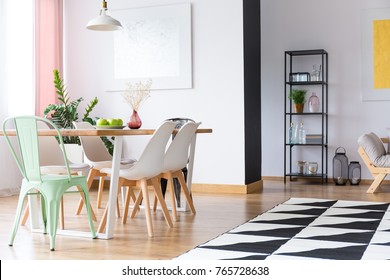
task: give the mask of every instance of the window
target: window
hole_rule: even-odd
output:
[[[7,107],[7,115],[34,114],[35,101],[34,94],[34,41],[33,36],[34,32],[33,15],[33,1],[23,1],[23,6],[19,1],[9,0],[0,0],[3,2],[5,14],[4,13],[5,27],[5,38],[3,47],[5,51],[5,62],[3,64],[6,81],[3,95],[5,95]]]

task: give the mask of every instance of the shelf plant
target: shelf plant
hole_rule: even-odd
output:
[[[296,114],[297,113],[302,113],[303,111],[307,90],[301,89],[293,89],[290,91],[289,98],[290,99],[293,101]]]

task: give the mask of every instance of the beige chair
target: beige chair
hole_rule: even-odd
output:
[[[100,177],[99,182],[98,194],[97,201],[97,208],[101,207],[102,196],[106,174],[100,171],[104,168],[110,168],[112,165],[112,156],[110,155],[100,137],[90,136],[79,136],[81,142],[86,160],[91,166],[87,179],[89,188],[92,186],[93,181],[95,177]],[[74,127],[77,129],[95,129],[90,123],[86,122],[73,122]],[[130,166],[136,161],[133,159],[121,159],[121,167],[125,168]],[[79,214],[83,206],[83,202],[84,201],[80,200],[76,213]],[[120,213],[118,201],[117,202],[117,216],[120,217]],[[134,201],[136,196],[133,196]]]
[[[381,190],[380,186],[385,178],[390,172],[390,154],[387,153],[382,140],[374,133],[370,133],[368,134],[364,134],[359,137],[358,142],[359,145],[358,152],[370,172],[374,178],[374,180],[367,191],[367,193],[375,193]]]

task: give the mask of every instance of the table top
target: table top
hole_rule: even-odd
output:
[[[152,135],[155,131],[155,129],[60,129],[62,136],[124,136],[129,135],[127,136],[138,135]],[[38,130],[38,136],[56,136],[57,134],[54,129],[45,129],[43,130]],[[212,129],[206,128],[197,129],[196,133],[212,133]],[[13,129],[7,130],[7,134],[10,136],[15,136],[17,132]],[[0,130],[0,136],[4,136],[4,132]]]

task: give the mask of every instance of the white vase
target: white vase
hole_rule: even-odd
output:
[[[319,112],[320,110],[320,103],[319,98],[315,95],[317,94],[313,92],[311,97],[309,99],[308,103],[309,107],[309,111],[313,113]]]

